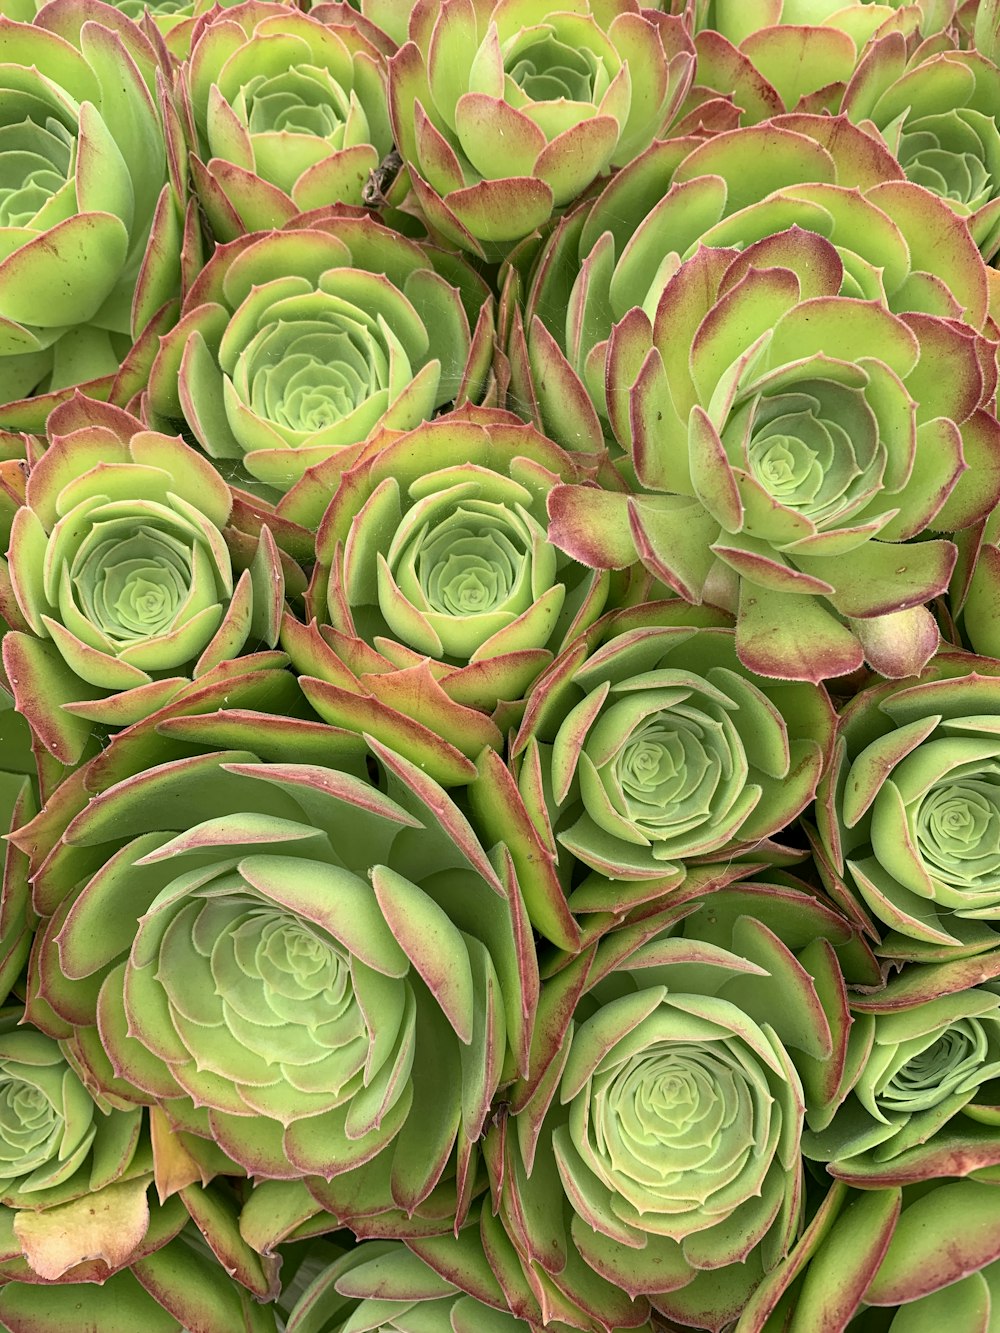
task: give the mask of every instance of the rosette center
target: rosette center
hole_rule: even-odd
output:
[[[918,846],[929,867],[947,882],[962,882],[974,887],[996,888],[1000,881],[1000,792],[995,781],[966,777],[960,781],[943,783],[932,788],[920,806],[916,829]]]
[[[595,56],[587,49],[575,49],[551,33],[516,49],[506,62],[507,79],[517,85],[531,101],[539,102],[563,99],[584,103],[591,101],[595,90]]]
[[[0,226],[9,227],[29,226],[40,211],[72,177],[76,146],[73,134],[52,115],[37,120],[28,115],[21,121],[0,126]]]
[[[0,1087],[0,1138],[9,1150],[16,1150],[18,1156],[22,1156],[48,1141],[60,1127],[60,1119],[50,1101],[40,1089],[17,1078],[7,1078]]]
[[[114,643],[123,644],[143,640],[168,630],[189,598],[193,581],[191,535],[164,520],[161,524],[142,523],[137,530],[134,523],[123,519],[96,523],[82,541],[69,568],[69,587],[86,620]]]
[[[984,1066],[989,1058],[990,1046],[983,1023],[973,1016],[956,1021],[932,1039],[912,1039],[902,1051],[905,1062],[895,1070],[882,1088],[876,1091],[875,1103],[882,1112],[909,1113],[929,1109],[944,1103],[957,1093],[973,1091],[984,1075]]]
[[[326,71],[310,66],[296,66],[273,77],[258,75],[243,88],[233,110],[243,117],[252,134],[276,132],[314,136],[335,144],[343,137],[343,129],[350,110],[347,96]]]
[[[657,1042],[623,1062],[615,1071],[595,1078],[592,1093],[593,1153],[608,1186],[619,1191],[641,1211],[674,1214],[706,1204],[714,1194],[721,1205],[727,1187],[742,1174],[754,1153],[760,1150],[759,1133],[767,1134],[769,1096],[761,1096],[763,1078],[724,1044]]]
[[[810,381],[801,391],[778,393],[762,397],[734,417],[725,436],[730,455],[749,431],[745,460],[754,479],[770,497],[821,527],[840,521],[856,511],[881,483],[885,452],[879,443],[877,423],[861,392],[832,382]]]

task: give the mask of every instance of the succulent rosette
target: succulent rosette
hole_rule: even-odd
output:
[[[153,1162],[140,1108],[116,1108],[89,1092],[57,1042],[24,1023],[23,1011],[19,1005],[0,1011],[0,1256],[0,1272],[4,1283],[12,1281],[42,1286],[80,1281],[98,1281],[167,1242],[184,1223],[185,1213],[178,1200],[164,1211],[150,1207],[146,1195],[153,1176]]]
[[[736,656],[733,630],[676,603],[660,603],[609,616],[590,634],[571,643],[534,686],[510,752],[516,786],[489,755],[479,758],[482,781],[469,790],[480,821],[496,838],[507,835],[536,928],[566,949],[601,933],[643,904],[653,904],[689,876],[722,883],[755,866],[802,857],[774,840],[811,801],[832,740],[833,713],[824,692],[809,683],[780,684],[747,673]]]
[[[844,976],[872,980],[878,970],[848,923],[810,894],[790,887],[745,885],[677,905],[613,934],[547,981],[540,1011],[556,1019],[538,1028],[530,1087],[513,1092],[514,1117],[490,1133],[486,1151],[503,1230],[483,1212],[485,1246],[503,1283],[504,1255],[517,1261],[546,1310],[581,1329],[641,1324],[651,1308],[683,1325],[720,1331],[736,1317],[756,1283],[787,1253],[797,1234],[803,1202],[799,1142],[806,1105],[825,1098],[843,1070],[849,1024]]]
[[[311,467],[335,456],[348,467],[377,428],[408,429],[433,416],[444,404],[480,400],[487,390],[492,356],[492,302],[485,284],[459,259],[398,235],[359,210],[349,211],[296,230],[251,234],[218,248],[187,297],[181,322],[163,340],[151,373],[145,404],[156,425],[184,423],[207,454],[264,486],[270,497],[283,495]]]
[[[925,604],[946,590],[958,555],[954,543],[929,536],[968,526],[994,506],[1000,430],[992,406],[994,376],[980,373],[976,340],[955,322],[927,315],[895,316],[882,303],[840,295],[845,268],[833,244],[794,227],[742,250],[703,248],[676,269],[650,313],[638,307],[614,328],[607,348],[608,414],[635,471],[637,494],[602,496],[599,525],[586,487],[558,487],[550,496],[551,539],[578,558],[599,566],[626,565],[638,555],[649,570],[691,602],[708,601],[736,612],[739,660],[763,676],[817,680],[852,672],[866,659],[886,676],[906,676],[922,668],[937,647],[939,632]],[[664,437],[679,442],[676,450],[663,448]]]
[[[51,445],[31,470],[23,504],[14,515],[8,561],[11,587],[28,632],[11,631],[3,638],[4,663],[18,706],[56,757],[75,762],[81,755],[93,721],[118,727],[146,716],[187,685],[255,647],[265,649],[276,644],[284,590],[282,565],[270,533],[263,532],[248,568],[240,571],[225,534],[232,510],[232,494],[211,463],[182,441],[149,430],[124,411],[78,397],[57,409],[50,418]]]
[[[1000,69],[979,52],[919,47],[911,52],[901,34],[892,34],[873,44],[844,93],[841,108],[854,122],[868,122],[880,132],[909,178],[941,196],[959,215],[968,219],[970,230],[986,259],[991,259],[1000,245]]]
[[[335,26],[268,0],[252,0],[206,17],[195,30],[190,57],[181,70],[180,81],[194,148],[190,162],[195,186],[217,240],[228,241],[245,232],[281,225],[300,213],[339,202],[361,205],[363,187],[393,145],[386,100],[385,63],[381,53],[355,26],[343,22]]]
[[[901,168],[882,143],[844,118],[795,113],[701,139],[692,135],[655,144],[616,175],[595,200],[582,204],[561,220],[539,252],[527,246],[513,253],[506,275],[501,322],[510,361],[512,402],[565,447],[595,450],[618,438],[610,420],[607,353],[611,330],[640,306],[651,319],[663,290],[681,260],[692,258],[700,246],[745,248],[794,226],[821,235],[836,247],[843,269],[838,295],[885,303],[897,316],[915,312],[963,321],[969,349],[976,351],[981,375],[989,402],[996,358],[989,342],[973,336],[986,327],[989,298],[988,272],[965,224],[941,198],[904,180]]]
[[[0,1038],[0,1198],[6,1207],[36,1209],[63,1203],[122,1177],[133,1161],[139,1140],[141,1111],[100,1108],[67,1063],[57,1043],[34,1028],[16,1028],[18,1011],[4,1010]]]
[[[408,40],[390,62],[390,110],[397,147],[408,169],[417,203],[431,229],[461,248],[490,259],[502,259],[511,243],[532,233],[609,170],[623,165],[665,131],[682,103],[694,70],[694,50],[681,21],[628,0],[600,4],[571,0],[550,9],[524,0],[447,0],[441,5],[422,0],[413,7]]]
[[[396,1209],[411,1220],[441,1183],[448,1227],[471,1197],[475,1144],[501,1082],[525,1070],[537,990],[537,963],[526,943],[520,892],[502,846],[489,857],[454,804],[419,768],[376,745],[378,759],[344,764],[379,781],[309,762],[260,762],[259,753],[332,752],[333,729],[312,740],[287,719],[221,714],[210,725],[254,741],[256,748],[195,753],[176,744],[185,734],[204,745],[206,719],[178,716],[160,750],[188,756],[151,766],[149,728],[124,734],[83,772],[82,782],[100,791],[88,801],[72,790],[15,835],[19,848],[34,848],[36,905],[49,919],[32,962],[32,1020],[60,1039],[88,1083],[117,1105],[158,1105],[197,1159],[243,1171],[273,1181],[319,1178],[330,1207],[363,1218]],[[88,867],[65,893],[63,867],[80,862]],[[114,770],[134,773],[106,786]]]
[[[836,1107],[829,1104],[812,1117],[802,1145],[805,1156],[826,1163],[828,1172],[855,1185],[886,1186],[992,1168],[1000,1162],[1000,1026],[996,955],[934,964],[912,964],[873,995],[851,996],[852,1020],[848,1065],[852,1073],[840,1091],[848,1094]]]
[[[442,782],[467,782],[475,778],[474,760],[485,744],[501,750],[503,735],[491,717],[501,703],[513,706],[566,642],[594,622],[605,608],[611,578],[578,564],[547,541],[546,497],[555,484],[584,475],[578,462],[517,417],[498,410],[469,408],[442,416],[388,442],[381,437],[341,479],[320,524],[316,542],[317,565],[306,607],[322,637],[286,620],[284,638],[306,696],[327,722],[369,732],[420,762]],[[320,468],[288,497],[289,508],[305,506],[313,489],[325,492]]]
[[[997,1223],[1000,1218],[1000,1193],[993,1184],[978,1180],[953,1180],[883,1189],[850,1190],[838,1183],[829,1191],[791,1255],[764,1279],[734,1327],[737,1333],[807,1333],[823,1324],[849,1333],[911,1333],[942,1327],[988,1331],[1000,1305],[1000,1254]]]
[[[992,924],[1000,915],[1000,780],[996,726],[997,661],[964,654],[943,654],[917,682],[881,683],[861,692],[842,712],[834,759],[817,795],[819,864],[832,894],[871,929],[884,932],[882,951],[892,957],[936,959],[976,954],[996,948],[997,933]]]
[[[156,51],[137,26],[109,5],[79,6],[69,0],[55,0],[30,24],[3,18],[5,110],[1,129],[5,170],[0,205],[4,237],[0,315],[0,422],[9,429],[39,429],[51,404],[80,382],[106,398],[114,389],[128,397],[135,375],[142,384],[154,338],[175,320],[181,285],[182,185],[176,141],[168,154],[169,115],[158,81],[162,71]]]

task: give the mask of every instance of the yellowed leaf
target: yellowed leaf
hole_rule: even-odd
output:
[[[14,1229],[28,1264],[42,1278],[52,1282],[75,1266],[87,1260],[102,1260],[110,1270],[116,1270],[126,1263],[144,1238],[149,1224],[149,1209],[146,1194],[151,1178],[144,1176],[133,1180],[116,1182],[72,1202],[39,1211],[19,1210],[14,1218]]]
[[[149,1117],[156,1189],[161,1205],[168,1198],[187,1186],[204,1181],[204,1174],[200,1166],[185,1148],[181,1137],[171,1126],[163,1112],[157,1106],[149,1109]]]

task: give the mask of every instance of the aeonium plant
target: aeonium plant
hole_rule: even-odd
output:
[[[49,751],[63,762],[75,763],[82,757],[93,723],[119,728],[146,716],[185,688],[247,653],[246,667],[272,666],[284,593],[284,567],[270,532],[263,529],[242,569],[245,547],[229,529],[234,498],[213,465],[180,439],[149,430],[128,412],[78,396],[50,414],[50,445],[32,466],[22,503],[13,516],[7,567],[13,597],[24,627],[3,636],[4,665],[17,705]]]
[[[80,383],[96,396],[126,399],[145,378],[157,336],[175,322],[181,290],[184,230],[182,151],[174,113],[163,93],[164,61],[140,28],[110,5],[79,6],[71,0],[57,0],[27,23],[4,17],[3,113],[0,117],[0,153],[6,163],[0,195],[0,224],[4,228],[0,356],[0,423],[7,429],[39,430],[52,406]],[[185,272],[199,263],[198,235],[192,224],[187,231]]]
[[[997,661],[962,653],[940,654],[917,681],[880,682],[859,693],[842,712],[834,758],[817,794],[817,861],[830,892],[872,932],[882,935],[881,953],[893,958],[937,961],[993,951],[998,941],[994,922],[1000,918],[1000,764],[996,725]]]
[[[624,164],[665,132],[681,105],[693,75],[694,51],[682,21],[630,0],[570,0],[547,6],[524,0],[446,0],[442,5],[421,0],[412,9],[407,40],[390,62],[389,94],[393,131],[418,204],[431,230],[464,250],[494,261],[504,258],[510,244],[530,234],[582,194],[595,179]]]
[[[544,981],[529,1082],[515,1086],[510,1096],[511,1116],[490,1130],[485,1147],[497,1217],[484,1207],[480,1225],[499,1280],[511,1294],[525,1281],[552,1316],[587,1330],[640,1324],[651,1309],[685,1327],[720,1331],[736,1318],[756,1284],[783,1259],[796,1238],[804,1205],[799,1141],[807,1109],[826,1104],[845,1075],[850,1023],[846,984],[877,984],[879,969],[854,928],[810,890],[777,884],[737,884],[705,896],[683,893],[641,922],[610,933]]]
[[[878,130],[910,179],[939,194],[958,215],[967,219],[971,233],[987,261],[1000,249],[1000,114],[997,109],[1000,92],[1000,69],[983,54],[930,43],[912,49],[898,33],[873,43],[844,93],[840,108],[855,122],[865,122]]]
[[[0,1168],[0,1199],[6,1208],[37,1210],[65,1203],[131,1175],[140,1175],[149,1170],[148,1151],[137,1154],[143,1113],[137,1108],[125,1110],[99,1106],[69,1065],[56,1042],[34,1028],[15,1026],[24,1014],[11,1007],[0,1014],[0,1143],[3,1147]]]
[[[327,722],[372,734],[406,754],[447,785],[474,780],[476,757],[484,746],[503,749],[502,726],[509,726],[530,686],[566,642],[591,625],[604,610],[614,580],[607,572],[589,570],[548,542],[546,499],[554,485],[595,473],[580,456],[568,454],[510,412],[470,407],[448,413],[398,437],[377,436],[355,465],[343,473],[318,526],[314,575],[306,600],[307,615],[317,623],[310,631],[286,617],[282,641],[300,674],[302,690]],[[328,495],[327,469],[319,466],[287,498],[282,510],[315,527],[315,501]]]
[[[186,427],[203,449],[243,485],[277,501],[315,464],[334,458],[350,467],[376,429],[410,429],[447,405],[479,401],[490,391],[493,315],[487,286],[460,258],[399,235],[360,210],[344,206],[321,215],[309,214],[285,231],[255,232],[217,248],[186,299],[180,323],[161,343],[143,399],[143,415],[159,429]]]
[[[566,447],[593,450],[614,441],[607,387],[607,352],[611,329],[639,305],[651,318],[664,287],[679,266],[703,245],[743,249],[794,226],[817,233],[834,245],[842,265],[838,295],[882,302],[896,315],[918,312],[964,322],[967,341],[980,366],[963,368],[961,375],[984,376],[987,404],[996,361],[988,342],[974,336],[988,327],[988,272],[965,224],[941,198],[904,180],[902,169],[883,143],[842,116],[795,114],[768,117],[767,122],[703,137],[693,134],[657,143],[616,174],[596,199],[585,202],[562,219],[538,251],[526,245],[513,253],[506,271],[500,323],[510,362],[512,397],[522,411]]]
[[[385,56],[347,19],[355,12],[347,5],[339,6],[340,23],[325,22],[270,0],[249,1],[208,15],[194,29],[190,55],[178,75],[192,148],[191,166],[196,189],[217,240],[228,241],[245,232],[281,225],[302,212],[336,203],[361,204],[364,185],[393,145],[386,98]]]
[[[32,854],[37,908],[47,919],[31,960],[31,1020],[60,1040],[87,1083],[115,1105],[158,1107],[198,1160],[217,1170],[220,1150],[230,1170],[278,1181],[320,1180],[330,1212],[364,1218],[393,1211],[419,1229],[423,1207],[447,1229],[468,1205],[475,1180],[476,1144],[498,1090],[525,1069],[537,995],[537,968],[516,877],[502,845],[487,853],[464,817],[432,778],[376,743],[367,760],[346,753],[339,768],[286,756],[336,755],[335,729],[315,734],[286,718],[221,712],[213,718],[187,717],[178,708],[173,719],[123,733],[14,838]],[[245,747],[206,751],[206,724]]]
[[[831,242],[795,226],[740,250],[704,247],[678,266],[649,308],[636,307],[614,327],[607,347],[608,414],[635,482],[634,495],[600,494],[585,486],[560,486],[550,494],[551,537],[568,552],[600,568],[628,564],[638,556],[648,569],[690,602],[707,602],[735,612],[737,650],[742,664],[764,676],[816,681],[852,672],[866,660],[884,675],[902,677],[920,670],[936,649],[940,632],[925,604],[946,590],[957,556],[955,545],[932,534],[970,526],[996,504],[1000,426],[992,409],[996,367],[981,369],[978,337],[955,320],[915,313],[897,317],[880,302],[842,295],[845,263]]]
[[[516,780],[472,786],[470,796],[484,825],[497,838],[505,828],[519,831],[511,846],[529,901],[559,902],[556,883],[585,937],[600,933],[644,903],[655,903],[692,873],[724,880],[739,873],[738,867],[796,860],[802,852],[778,841],[813,797],[832,741],[833,713],[824,691],[808,682],[780,683],[754,676],[739,664],[733,630],[724,619],[677,602],[655,603],[609,615],[564,650],[529,694],[523,721],[511,744],[511,768]],[[485,754],[478,763],[485,773],[499,766]]]
[[[828,1173],[853,1185],[880,1187],[995,1170],[1000,1162],[1000,1010],[1000,959],[995,953],[939,963],[911,963],[873,994],[851,996],[852,1020],[847,1064],[852,1072],[840,1088],[844,1100],[816,1109],[802,1142],[805,1156],[825,1163]]]

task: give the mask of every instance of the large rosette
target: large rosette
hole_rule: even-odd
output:
[[[498,1219],[484,1208],[480,1225],[495,1270],[514,1301],[521,1281],[552,1315],[585,1330],[637,1325],[654,1309],[686,1326],[719,1331],[736,1318],[756,1283],[782,1259],[796,1237],[804,1198],[799,1145],[805,1111],[827,1104],[845,1073],[850,1021],[845,979],[872,984],[878,967],[851,927],[810,893],[784,886],[740,885],[699,898],[684,898],[640,924],[617,931],[552,975],[543,990],[529,1085],[516,1085],[510,1100],[516,1115],[491,1131],[486,1147]]]
[[[379,781],[308,763],[262,763],[251,750],[197,755],[144,769],[96,795],[58,837],[59,814],[51,809],[17,835],[19,845],[36,847],[56,830],[58,840],[36,875],[39,907],[51,917],[31,964],[38,988],[32,1018],[62,1040],[86,1079],[118,1105],[155,1104],[212,1157],[217,1145],[247,1173],[278,1180],[322,1176],[363,1216],[397,1207],[413,1214],[444,1177],[451,1213],[467,1205],[471,1156],[498,1088],[526,1063],[537,984],[518,887],[502,847],[489,859],[466,821],[437,785],[408,762],[381,748],[367,768]],[[254,740],[286,750],[296,745],[294,724],[257,717]],[[143,742],[141,732],[116,740],[118,760]],[[81,868],[68,895],[56,887],[73,863]],[[108,771],[104,756],[92,764],[91,782]]]
[[[924,605],[946,589],[957,555],[954,545],[929,535],[967,526],[988,511],[996,499],[997,420],[991,409],[996,370],[981,372],[975,337],[954,321],[921,314],[895,315],[880,301],[842,295],[846,266],[833,244],[795,226],[741,250],[704,248],[678,267],[648,310],[636,307],[614,327],[607,351],[609,419],[635,473],[636,495],[598,495],[584,487],[558,487],[550,498],[553,539],[571,553],[598,566],[624,566],[636,557],[689,601],[708,601],[737,613],[737,647],[742,663],[765,676],[815,680],[846,674],[867,660],[885,675],[904,676],[922,668],[938,645],[938,628]]]

